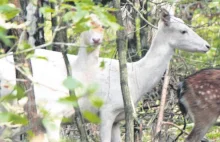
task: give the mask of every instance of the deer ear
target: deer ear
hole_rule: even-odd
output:
[[[170,16],[169,12],[165,9],[161,9],[161,19],[167,27],[168,26],[170,25]]]

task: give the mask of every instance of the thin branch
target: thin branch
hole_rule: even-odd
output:
[[[162,125],[171,125],[175,127],[184,133],[184,134],[189,135],[189,133],[188,133],[181,128],[177,125],[171,122],[162,122]]]
[[[17,55],[32,51],[36,49],[41,49],[51,45],[61,45],[70,46],[74,46],[79,47],[79,45],[74,43],[69,43],[55,42],[50,42],[48,43],[34,47],[35,48],[31,48],[17,52],[14,53],[12,52],[6,54],[0,55],[0,59],[11,55]]]
[[[77,103],[77,107],[73,106],[73,107],[75,111],[75,121],[76,119],[78,129],[80,134],[80,138],[82,142],[87,142],[88,140],[87,134],[85,129],[84,120],[82,116],[78,102],[75,103]],[[67,76],[72,76],[72,74],[71,69],[72,71],[67,55],[66,51],[63,47],[62,49],[62,53],[64,60],[64,61],[66,68],[67,72]],[[76,97],[75,92],[74,90],[69,90],[70,97],[71,96],[72,96]]]
[[[156,135],[154,136],[158,135],[161,130],[161,126],[163,121],[164,114],[164,110],[166,101],[167,91],[169,83],[170,78],[169,73],[169,65],[168,63],[166,72],[163,86],[162,91],[161,100],[159,112],[158,116],[158,120],[155,133]],[[158,141],[157,139],[156,141]]]
[[[68,95],[68,93],[64,91],[58,90],[57,89],[44,84],[40,83],[36,81],[30,76],[26,75],[26,73],[21,69],[22,68],[17,65],[14,65],[15,64],[11,62],[8,62],[11,64],[15,66],[15,67],[21,74],[27,78],[28,79],[16,79],[16,81],[23,82],[28,82],[29,81],[33,83],[33,84],[37,84],[45,87],[49,89],[54,91],[58,91],[64,93]],[[3,80],[10,81],[15,81],[13,80],[7,80],[3,78],[2,77]]]
[[[145,25],[139,28],[134,31],[128,33],[126,36],[131,35],[129,34],[135,33],[140,30],[146,27],[147,25],[146,23]]]
[[[145,21],[148,25],[155,29],[159,29],[157,27],[152,24],[147,20],[146,20],[142,14],[140,12],[133,4],[130,0],[127,0],[127,1],[139,15],[141,19]]]

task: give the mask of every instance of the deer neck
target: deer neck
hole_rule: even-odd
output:
[[[83,66],[92,65],[97,65],[99,56],[100,46],[96,47],[95,46],[93,51],[87,51],[87,47],[83,46],[81,46],[78,53],[78,57],[76,61],[77,61],[77,64],[82,64]]]
[[[161,38],[157,35],[155,39],[154,39],[150,48],[144,58],[139,61],[135,63],[135,75],[137,82],[137,90],[139,95],[136,97],[135,97],[137,101],[141,99],[141,97],[151,90],[155,85],[159,82],[163,75],[166,70],[168,64],[171,59],[174,52],[174,49],[170,47],[168,43],[164,40],[163,36],[161,34]]]

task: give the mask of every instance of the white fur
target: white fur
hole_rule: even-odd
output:
[[[50,116],[44,120],[49,120],[50,123],[45,123],[45,128],[46,126],[48,136],[51,141],[58,141],[60,137],[59,138],[60,127],[61,121],[63,116],[68,116],[74,113],[73,107],[71,105],[67,105],[58,102],[59,99],[64,97],[69,96],[68,91],[63,85],[63,82],[67,77],[65,64],[61,53],[42,49],[36,49],[35,52],[35,57],[31,58],[31,61],[33,73],[33,78],[29,75],[27,76],[31,77],[34,84],[34,90],[36,103],[38,108],[38,112],[41,112],[41,110],[45,110],[49,112]],[[78,71],[83,70],[88,67],[92,64],[98,64],[98,61],[100,46],[103,40],[103,31],[102,26],[95,15],[91,15],[92,20],[96,25],[91,30],[82,32],[80,36],[80,46],[78,56],[72,55],[68,55],[69,60],[71,64],[82,65],[82,69],[78,65]],[[12,92],[13,88],[16,83],[15,76],[15,68],[13,56],[7,56],[7,57],[0,59],[0,65],[4,68],[0,68],[0,96],[6,95]],[[87,52],[87,46],[91,46],[91,48],[95,48],[91,52]],[[46,57],[47,60],[37,58],[37,56]],[[25,103],[19,105],[23,107]]]
[[[173,16],[169,22],[169,26],[166,26],[163,21],[160,22],[157,34],[153,40],[150,49],[144,58],[137,62],[133,63],[127,63],[128,71],[128,82],[129,90],[135,104],[148,92],[156,85],[163,75],[169,61],[174,53],[174,49],[177,48],[189,51],[195,51],[204,52],[208,51],[207,47],[208,43],[196,34],[179,19],[174,17]],[[119,121],[124,119],[124,108],[120,84],[119,69],[119,64],[118,60],[103,58],[96,58],[97,56],[93,57],[89,60],[83,61],[84,58],[77,57],[69,54],[69,59],[72,65],[73,71],[73,77],[79,79],[83,84],[88,85],[94,82],[95,83],[99,84],[99,88],[96,94],[104,100],[104,105],[99,109],[93,107],[87,97],[83,97],[79,101],[81,111],[88,110],[99,115],[102,121],[100,127],[100,136],[102,142],[120,142],[120,131],[118,123]],[[66,78],[66,72],[63,60],[61,54],[56,52],[41,50],[36,50],[36,54],[44,55],[48,58],[49,62],[36,59],[32,59],[32,62],[34,77],[37,81],[48,86],[55,88],[57,91],[40,86],[35,85],[35,91],[36,101],[38,105],[42,103],[42,99],[46,102],[44,108],[57,118],[61,120],[66,111],[71,112],[72,107],[55,102],[61,97],[67,96],[67,90],[61,85],[63,80]],[[99,63],[104,60],[105,62],[105,69],[99,69]],[[86,54],[85,50],[81,50],[79,55],[85,55],[86,59],[90,59]],[[15,75],[11,71],[11,74],[3,74],[6,76],[12,76],[11,79],[14,79]],[[180,30],[187,30],[187,34],[182,34]],[[53,131],[53,135],[58,135],[59,129],[57,131]],[[56,126],[58,127],[61,122],[57,120]],[[12,66],[9,70],[13,70]],[[92,53],[96,53],[96,49],[95,51]]]

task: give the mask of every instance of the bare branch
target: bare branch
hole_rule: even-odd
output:
[[[169,73],[169,64],[168,64],[166,72],[163,86],[162,91],[160,106],[158,117],[158,120],[155,133],[156,135],[161,131],[161,127],[163,120],[164,114],[164,110],[166,101],[167,91],[169,83],[170,78]],[[159,140],[154,140],[157,141]]]
[[[146,20],[142,14],[140,12],[133,4],[130,0],[127,0],[127,1],[139,15],[141,19],[142,19],[150,26],[155,29],[159,29],[157,27],[152,24],[147,20]]]
[[[188,133],[181,128],[177,125],[171,122],[162,122],[162,125],[171,125],[175,127],[184,133],[184,134],[189,135],[189,133]]]

